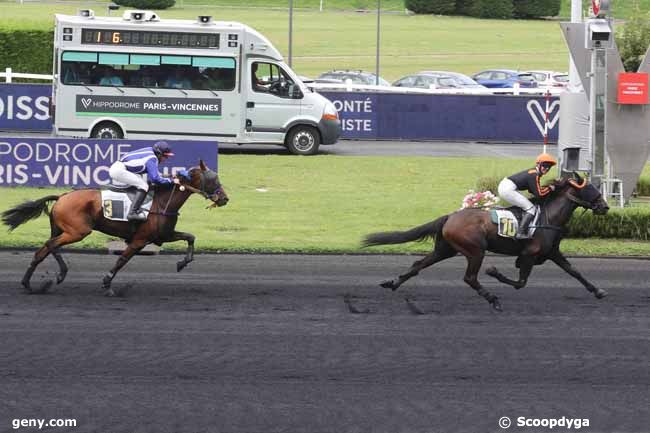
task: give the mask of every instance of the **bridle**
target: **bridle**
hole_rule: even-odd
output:
[[[149,213],[159,214],[165,216],[177,216],[181,214],[179,212],[169,213],[167,211],[177,187],[182,191],[185,190],[200,195],[206,199],[211,199],[221,191],[223,190],[221,183],[217,181],[217,185],[214,192],[211,194],[205,191],[206,176],[204,171],[200,171],[200,188],[192,187],[194,186],[188,184],[184,184],[178,185],[174,183],[170,194],[168,199],[162,212],[151,212]],[[213,208],[217,206],[216,201],[208,208]]]

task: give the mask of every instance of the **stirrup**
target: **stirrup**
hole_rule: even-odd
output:
[[[132,221],[146,221],[147,219],[147,215],[142,211],[138,211],[140,212],[133,212],[128,214],[127,216],[127,220]]]

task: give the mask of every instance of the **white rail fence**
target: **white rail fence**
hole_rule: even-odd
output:
[[[385,86],[354,84],[350,82],[344,83],[319,83],[307,81],[305,85],[314,90],[344,91],[351,92],[359,91],[388,93],[409,94],[471,94],[475,95],[488,94],[497,94],[520,95],[528,94],[537,95],[543,95],[549,92],[553,95],[559,95],[564,89],[528,88],[522,88],[517,85],[512,88],[484,88],[430,89],[412,88]],[[53,77],[51,74],[39,74],[21,73],[13,72],[12,68],[8,67],[4,72],[0,72],[0,79],[4,78],[4,83],[12,83],[14,78],[32,79],[37,80],[52,81]]]

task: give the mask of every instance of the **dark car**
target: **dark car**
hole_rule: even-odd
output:
[[[372,73],[359,70],[335,70],[333,71],[325,72],[313,81],[319,83],[346,83],[348,80],[354,84],[369,85],[377,85],[376,75]],[[379,78],[379,86],[390,86],[389,82],[380,77]]]
[[[475,81],[484,86],[490,88],[513,88],[517,84],[523,88],[534,88],[538,87],[537,83],[532,74],[506,69],[499,69],[497,70],[486,70],[478,73],[472,76]]]

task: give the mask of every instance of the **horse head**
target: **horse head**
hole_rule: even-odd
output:
[[[604,215],[609,211],[609,207],[598,188],[597,188],[585,178],[582,178],[577,172],[573,172],[573,176],[559,180],[556,187],[562,190],[568,199],[572,201],[581,207],[592,210],[595,215]]]
[[[204,196],[205,198],[210,199],[213,203],[212,207],[217,206],[221,207],[227,204],[229,200],[229,198],[220,182],[219,177],[216,171],[209,169],[202,159],[200,160],[199,167],[194,167],[189,170],[189,181],[182,180],[180,185],[188,185]]]

